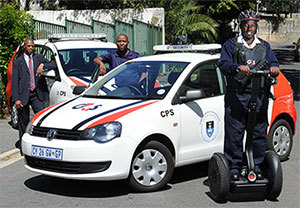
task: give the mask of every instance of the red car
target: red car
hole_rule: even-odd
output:
[[[11,59],[7,69],[7,73],[8,81],[5,92],[9,108],[9,111],[11,115],[11,122],[10,122],[13,128],[17,129],[17,125],[18,119],[16,106],[11,103],[11,89],[12,71],[12,67],[14,58],[17,53],[19,49],[19,46],[15,51]]]
[[[272,103],[271,101],[269,109],[272,109],[270,120],[270,128],[268,134],[268,139],[267,144],[268,148],[276,152],[280,160],[283,161],[287,159],[291,151],[293,143],[293,136],[296,130],[296,123],[297,115],[296,110],[294,105],[293,92],[291,87],[288,81],[282,73],[280,72],[279,76],[277,77],[278,83],[274,85],[272,89],[274,95],[276,99]]]

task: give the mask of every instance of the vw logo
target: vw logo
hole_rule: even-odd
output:
[[[54,129],[50,129],[47,133],[46,139],[47,138],[50,142],[50,140],[54,139],[57,133],[58,132]]]

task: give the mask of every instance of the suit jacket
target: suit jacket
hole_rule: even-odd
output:
[[[27,105],[28,103],[30,92],[30,76],[29,69],[25,60],[24,55],[20,56],[22,57],[19,57],[13,61],[12,80],[11,86],[12,90],[12,101],[14,102],[17,100],[21,100],[21,101],[23,105]],[[48,99],[48,90],[45,78],[44,76],[35,76],[35,83],[37,95],[39,100],[42,101],[47,101]],[[39,54],[33,54],[32,58],[33,60],[34,74],[36,75],[37,70],[38,66],[42,63],[44,64],[44,69],[50,70],[56,68],[56,64],[52,62],[49,62],[43,55]]]

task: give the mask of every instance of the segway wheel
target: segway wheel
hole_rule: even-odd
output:
[[[230,170],[228,162],[224,155],[220,153],[215,153],[209,162],[208,176],[208,180],[211,196],[214,201],[221,203],[223,203],[227,201],[227,196],[229,192],[230,182]]]
[[[273,201],[277,199],[277,198],[280,194],[282,189],[283,177],[282,167],[279,159],[277,155],[272,151],[267,151],[265,155],[265,160],[264,158],[265,164],[265,171],[266,177],[269,181],[268,190],[267,188],[266,195],[266,199]]]

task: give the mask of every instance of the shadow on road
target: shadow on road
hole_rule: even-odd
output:
[[[185,166],[176,168],[174,171],[173,177],[172,178],[170,182],[170,184],[175,184],[200,178],[207,177],[208,175],[208,161],[204,162],[203,162]]]
[[[24,182],[25,186],[33,190],[41,192],[49,193],[57,195],[74,197],[97,198],[103,198],[119,196],[126,195],[131,192],[127,186],[125,181],[112,181],[108,182],[90,181],[71,180],[40,175],[40,176],[33,177],[29,179]]]
[[[264,194],[265,193],[234,193],[236,194],[229,193],[227,197],[227,201],[219,204],[226,204],[228,202],[245,202],[264,201],[266,200]],[[210,192],[206,192],[206,195],[213,200]]]
[[[48,176],[40,175],[29,179],[24,182],[25,186],[33,190],[58,195],[74,197],[99,198],[105,198],[126,195],[130,193],[136,193],[129,188],[126,180],[110,181],[92,181],[74,180],[58,178]],[[175,168],[173,176],[169,184],[162,191],[173,188],[170,185],[192,180],[204,177],[207,177],[208,162],[202,162],[204,163],[199,163],[182,167]]]

